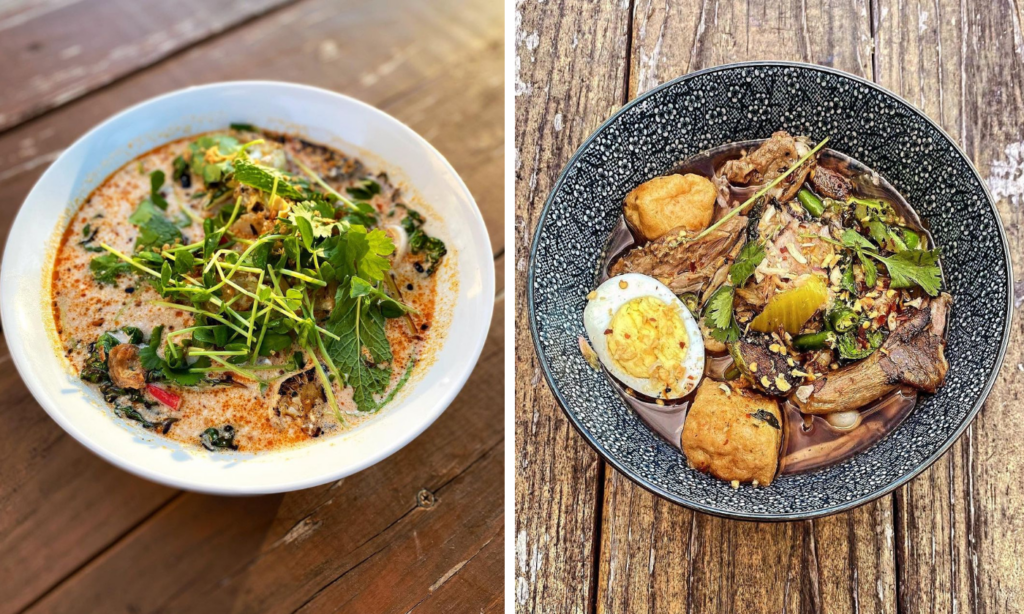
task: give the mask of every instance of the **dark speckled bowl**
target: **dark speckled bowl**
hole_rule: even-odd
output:
[[[935,462],[968,426],[991,389],[1007,346],[1012,308],[1012,281],[1008,245],[991,195],[965,155],[937,125],[910,104],[870,82],[829,68],[792,63],[762,62],[723,66],[687,75],[644,94],[611,117],[578,150],[560,176],[540,218],[531,253],[528,292],[531,329],[544,373],[561,407],[581,434],[612,466],[655,494],[695,510],[738,519],[783,520],[810,518],[850,509],[894,490]],[[733,142],[766,138],[781,129],[817,140],[830,136],[829,147],[853,156],[887,178],[928,223],[942,251],[947,290],[955,297],[948,330],[947,355],[950,367],[946,383],[934,396],[925,396],[903,424],[868,450],[844,462],[810,473],[780,477],[767,488],[738,488],[688,468],[684,455],[653,432],[620,400],[604,377],[586,364],[577,346],[587,294],[594,286],[605,242],[620,216],[622,199],[632,188],[704,150]]]

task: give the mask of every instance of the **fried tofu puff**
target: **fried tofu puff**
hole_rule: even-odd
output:
[[[625,198],[624,216],[631,227],[648,240],[658,239],[673,229],[682,228],[695,232],[703,231],[710,223],[714,212],[717,190],[710,180],[699,175],[691,174],[681,175],[677,174],[653,178],[634,189]]]
[[[746,483],[755,481],[762,486],[767,486],[774,479],[779,459],[779,450],[782,436],[780,411],[775,400],[752,391],[705,378],[697,391],[696,396],[688,412],[682,435],[682,447],[690,466],[725,481]]]

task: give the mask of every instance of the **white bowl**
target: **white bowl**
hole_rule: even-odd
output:
[[[447,161],[425,140],[399,121],[357,100],[316,88],[277,82],[227,82],[180,90],[139,104],[98,125],[67,149],[38,180],[19,212],[9,234],[0,275],[0,312],[9,349],[19,372],[36,399],[60,426],[92,451],[125,470],[174,487],[204,492],[235,495],[284,492],[337,480],[376,463],[401,448],[427,428],[455,398],[477,362],[489,329],[494,297],[493,258],[487,231],[471,194]],[[289,132],[358,155],[369,155],[368,163],[414,189],[444,223],[433,226],[450,247],[451,287],[438,300],[450,305],[451,323],[433,359],[381,413],[348,432],[292,448],[258,454],[214,453],[178,444],[116,417],[96,392],[81,382],[57,348],[49,292],[53,255],[63,228],[82,200],[112,172],[147,150],[167,142],[202,132],[225,128],[233,121]]]

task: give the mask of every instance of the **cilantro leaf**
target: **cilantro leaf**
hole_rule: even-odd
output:
[[[867,333],[865,341],[866,345],[861,346],[854,332],[845,333],[839,336],[837,344],[837,348],[841,357],[847,360],[859,360],[867,357],[879,348],[885,340],[885,334],[880,330],[876,330]]]
[[[868,254],[883,263],[888,270],[891,280],[891,288],[907,288],[915,285],[921,287],[931,296],[937,296],[941,285],[941,271],[938,265],[940,250],[908,250],[886,257],[872,253]]]
[[[763,260],[766,254],[765,249],[759,242],[748,242],[744,245],[730,269],[730,278],[734,287],[742,287],[745,282],[753,275],[755,269]]]
[[[854,230],[849,228],[844,230],[841,236],[841,241],[844,246],[855,249],[864,249],[875,250],[877,249],[873,243],[869,240]]]
[[[373,285],[359,277],[353,277],[351,280],[351,288],[349,296],[352,298],[357,298],[361,296],[366,296],[378,303],[384,316],[388,318],[394,318],[399,317],[413,310],[410,307],[396,300],[384,292],[377,286]]]
[[[874,288],[877,282],[877,268],[873,262],[866,256],[864,252],[860,251],[858,253],[858,257],[864,271],[865,283],[869,289]]]
[[[733,318],[733,308],[734,290],[732,286],[722,285],[708,300],[704,314],[705,325],[709,328],[713,337],[724,343],[730,343],[738,340],[740,331]]]
[[[231,173],[233,169],[230,160],[224,160],[217,162],[207,161],[206,154],[211,149],[216,148],[216,153],[222,156],[228,156],[237,152],[240,147],[238,140],[232,137],[224,135],[204,135],[189,145],[190,157],[190,167],[193,173],[203,178],[205,184],[209,185],[221,182],[224,176]]]
[[[375,195],[381,193],[381,187],[378,182],[370,178],[366,178],[357,183],[355,186],[347,188],[347,191],[350,196],[358,200],[368,201]]]

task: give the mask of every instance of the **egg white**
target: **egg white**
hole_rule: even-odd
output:
[[[584,311],[584,326],[593,348],[602,364],[617,380],[635,391],[653,398],[671,399],[683,397],[695,389],[703,374],[705,358],[703,339],[699,326],[690,312],[668,287],[650,276],[634,273],[629,273],[608,279],[595,290]],[[686,353],[682,362],[686,371],[682,387],[676,387],[668,394],[651,380],[632,376],[618,368],[610,356],[604,331],[608,329],[615,313],[629,301],[646,296],[653,297],[667,304],[677,304],[688,338]],[[621,282],[626,282],[626,288],[619,287]]]

